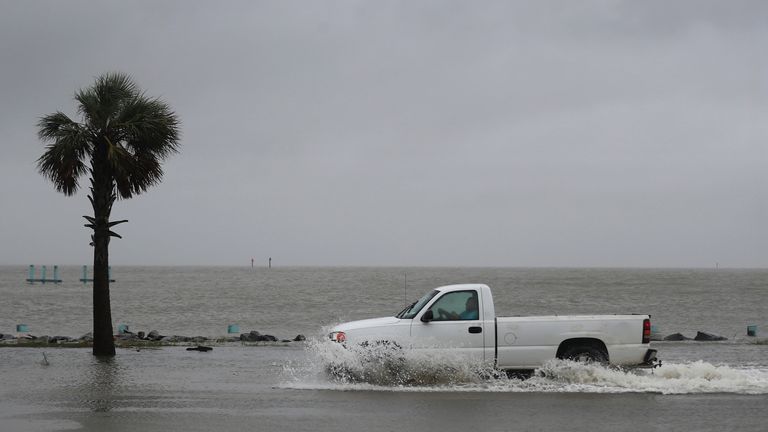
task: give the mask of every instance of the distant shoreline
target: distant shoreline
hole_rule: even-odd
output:
[[[237,265],[231,264],[109,264],[114,268],[141,268],[162,269],[166,268],[185,269],[231,269],[264,270],[278,271],[282,269],[286,270],[307,269],[380,269],[384,270],[401,269],[504,269],[531,270],[635,270],[639,271],[648,270],[687,271],[736,271],[741,270],[768,271],[768,267],[734,266],[689,267],[683,266],[558,266],[547,265],[533,266],[453,265],[274,265],[270,268],[266,265],[257,265],[252,267],[248,264]],[[91,263],[85,264],[37,263],[36,265],[47,265],[51,267],[55,264],[62,268],[82,268],[83,264],[91,268]],[[22,267],[26,269],[30,264],[18,264],[0,263],[0,268]]]

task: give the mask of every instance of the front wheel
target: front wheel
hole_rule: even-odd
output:
[[[608,355],[602,349],[586,346],[577,346],[568,349],[563,353],[562,358],[568,360],[587,363],[608,363]]]

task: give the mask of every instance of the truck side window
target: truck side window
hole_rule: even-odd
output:
[[[433,311],[434,321],[467,320],[479,320],[478,296],[476,291],[458,291],[446,294],[437,300],[430,309]]]

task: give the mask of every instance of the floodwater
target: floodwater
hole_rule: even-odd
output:
[[[768,309],[765,294],[768,271],[539,269],[289,269],[114,268],[113,296],[115,323],[128,323],[133,331],[155,329],[164,334],[222,335],[230,323],[286,338],[302,332],[311,339],[306,343],[216,346],[211,353],[188,351],[183,347],[135,350],[121,348],[113,360],[99,361],[86,349],[0,348],[0,431],[33,431],[84,430],[88,431],[335,430],[398,431],[402,430],[649,431],[765,431],[768,420],[768,346],[764,339],[744,337],[746,324],[756,324],[763,333]],[[331,375],[326,366],[349,360],[339,346],[322,339],[329,325],[342,320],[395,314],[405,302],[433,287],[450,282],[485,282],[494,287],[499,311],[504,314],[649,312],[663,333],[709,331],[730,337],[727,342],[654,342],[665,365],[654,370],[629,371],[565,362],[551,362],[526,381],[426,358],[408,357],[395,371],[378,364],[348,364],[354,375]],[[0,332],[8,333],[12,324],[25,322],[32,333],[79,335],[88,331],[90,315],[89,287],[66,280],[78,277],[76,268],[63,269],[64,285],[26,285],[24,267],[1,267],[0,278]],[[402,275],[408,273],[408,293],[406,298]]]
[[[672,361],[654,371],[620,371],[594,366],[563,363],[549,366],[545,377],[535,376],[526,380],[472,376],[459,370],[453,375],[445,374],[434,364],[434,370],[419,370],[436,378],[430,385],[408,386],[339,381],[325,374],[317,350],[329,348],[320,344],[217,347],[210,353],[191,352],[182,347],[136,350],[121,349],[115,359],[103,362],[92,357],[88,349],[50,349],[0,348],[0,431],[84,430],[89,431],[175,431],[248,430],[271,431],[363,430],[374,431],[419,430],[505,430],[704,431],[764,431],[768,415],[768,367],[733,367],[704,362]],[[767,359],[767,346],[736,347],[721,343],[708,352],[726,352],[736,361],[734,351],[754,349]],[[686,343],[659,344],[662,351],[673,356],[687,352]]]

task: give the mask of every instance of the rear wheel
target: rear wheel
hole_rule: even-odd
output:
[[[569,348],[563,353],[562,358],[568,360],[589,363],[608,363],[608,355],[601,349],[588,346],[575,346],[570,348]]]
[[[507,370],[505,371],[507,378],[512,379],[522,380],[526,380],[530,378],[535,375],[535,370]]]

